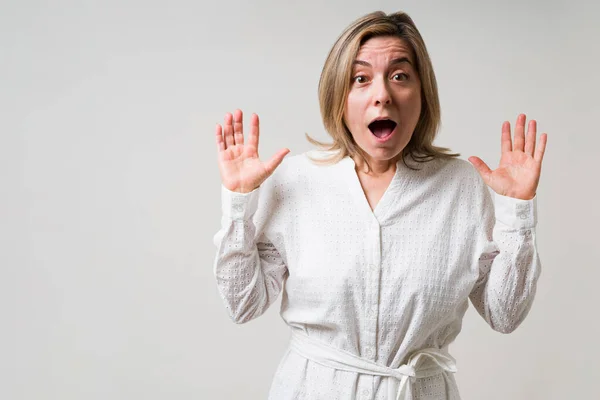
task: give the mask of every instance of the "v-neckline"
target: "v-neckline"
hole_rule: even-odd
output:
[[[396,170],[392,179],[374,208],[372,210],[364,191],[356,170],[356,165],[354,161],[350,156],[346,156],[342,161],[348,169],[346,176],[348,177],[348,186],[354,199],[358,207],[363,211],[380,226],[388,213],[389,203],[397,192],[406,185],[411,171],[400,159],[396,164]]]

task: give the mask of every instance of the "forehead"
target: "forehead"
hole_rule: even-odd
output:
[[[383,36],[381,37],[377,37],[371,38],[361,45],[356,57],[357,60],[366,60],[374,58],[395,58],[399,56],[405,56],[413,63],[413,57],[411,48],[406,41],[397,37],[389,36]]]

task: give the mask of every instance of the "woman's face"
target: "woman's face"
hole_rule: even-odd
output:
[[[372,38],[365,42],[361,47],[354,62],[350,89],[344,112],[344,120],[355,141],[368,155],[372,165],[383,164],[397,157],[409,142],[420,116],[421,108],[421,84],[410,47],[401,38],[384,36]],[[378,118],[387,118],[387,122],[371,123]]]

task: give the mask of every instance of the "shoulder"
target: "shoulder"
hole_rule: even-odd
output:
[[[306,153],[301,153],[297,154],[289,154],[284,158],[279,166],[275,170],[272,175],[267,178],[263,184],[265,190],[276,192],[288,192],[299,186],[297,185],[305,180],[309,165],[309,160],[306,156]]]
[[[458,158],[449,158],[447,159],[437,159],[434,165],[431,166],[435,169],[436,176],[438,175],[447,182],[462,185],[478,186],[485,185],[481,177],[475,168],[469,161]]]
[[[493,204],[492,195],[487,185],[479,173],[469,161],[455,158],[450,161],[447,166],[448,172],[453,178],[454,182],[462,200],[478,214],[490,211]]]
[[[472,207],[478,207],[483,203],[488,201],[489,194],[487,186],[478,172],[475,168],[469,161],[458,158],[439,158],[426,163],[422,171],[424,177],[420,182],[425,183],[441,196],[445,197],[449,196],[458,200],[462,204]]]
[[[284,158],[279,166],[275,170],[269,178],[270,180],[279,181],[287,181],[295,176],[297,176],[299,171],[301,171],[303,167],[303,154],[287,154]]]
[[[315,172],[321,172],[323,169],[336,164],[331,164],[329,165],[318,162],[333,158],[337,154],[336,151],[313,150],[315,149],[292,155],[288,154],[276,170],[276,178],[290,180],[294,180],[294,178],[299,178],[308,176]]]
[[[329,150],[313,149],[303,153],[303,158],[307,166],[312,169],[321,169],[331,167],[335,165],[344,158],[340,156],[340,150]],[[337,158],[337,162],[333,161]]]
[[[304,201],[312,186],[319,182],[323,174],[319,174],[318,166],[312,162],[308,155],[311,155],[311,151],[295,154],[289,154],[283,159],[281,163],[269,177],[260,185],[259,208],[257,214],[257,219],[262,219],[269,220],[273,222],[287,220],[290,214],[295,215],[295,209]]]

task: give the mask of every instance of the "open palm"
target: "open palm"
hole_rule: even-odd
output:
[[[273,172],[282,161],[290,149],[283,149],[278,152],[269,160],[265,162],[261,161],[258,154],[259,132],[259,122],[258,115],[252,114],[251,118],[250,131],[247,143],[244,143],[242,110],[234,110],[233,117],[230,113],[226,113],[224,126],[217,124],[216,129],[216,141],[218,149],[218,163],[223,185],[228,189],[235,192],[248,193],[260,186]]]
[[[547,134],[542,134],[536,148],[536,120],[530,120],[527,135],[525,137],[525,122],[526,118],[525,114],[520,114],[515,125],[514,145],[511,139],[510,124],[507,120],[502,125],[501,150],[501,158],[499,167],[493,171],[478,157],[473,156],[468,159],[481,175],[485,183],[497,193],[506,196],[527,200],[534,199],[539,182],[542,162],[547,142]]]

